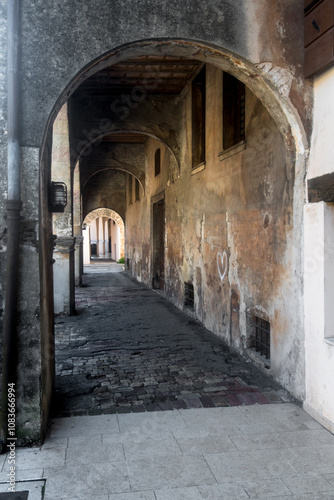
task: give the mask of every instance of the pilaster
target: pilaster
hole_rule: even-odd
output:
[[[54,312],[60,314],[58,313],[74,314],[75,310],[75,301],[74,286],[75,282],[74,261],[74,254],[76,238],[71,236],[62,236],[56,238],[55,245],[54,254]]]

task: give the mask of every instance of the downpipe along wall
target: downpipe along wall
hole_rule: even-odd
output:
[[[18,276],[19,262],[20,214],[22,207],[21,196],[20,173],[19,117],[20,107],[20,86],[19,79],[20,57],[19,49],[21,37],[20,22],[20,0],[8,0],[7,7],[7,45],[8,67],[8,98],[7,109],[8,113],[7,120],[8,131],[7,148],[7,177],[8,181],[7,216],[7,253],[5,295],[5,309],[3,343],[3,363],[1,407],[2,411],[1,420],[1,449],[5,450],[8,432],[8,391],[9,385],[16,386],[16,371],[17,359],[16,355],[17,329]]]

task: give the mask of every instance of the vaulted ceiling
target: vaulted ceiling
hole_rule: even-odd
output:
[[[81,84],[79,91],[91,95],[99,96],[120,94],[124,92],[128,92],[137,86],[143,86],[148,93],[163,94],[179,94],[185,86],[191,79],[201,65],[198,61],[167,56],[144,56],[127,60],[105,69],[97,73]]]
[[[76,151],[76,146],[85,140],[90,126],[92,131],[91,136],[97,135],[100,128],[101,116],[110,117],[110,104],[116,99],[122,99],[122,95],[131,96],[136,90],[140,89],[155,103],[178,95],[193,78],[203,63],[197,61],[179,57],[163,56],[142,56],[123,61],[98,72],[83,82],[73,95],[71,99],[71,132],[72,148]],[[107,179],[107,171],[111,170],[119,178],[127,172],[133,173],[143,171],[145,163],[144,144],[147,139],[147,135],[130,131],[116,131],[98,140],[80,159],[80,175],[84,198],[91,197],[90,191],[101,190],[103,183],[100,179]],[[148,117],[143,110],[143,119]],[[142,110],[147,108],[140,106]],[[98,180],[102,184],[97,185]]]

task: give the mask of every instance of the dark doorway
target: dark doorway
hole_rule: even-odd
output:
[[[163,199],[153,205],[153,284],[153,288],[158,289],[164,290],[165,279],[164,268],[165,263],[164,260],[164,251],[165,247],[164,243],[165,229],[165,203]]]

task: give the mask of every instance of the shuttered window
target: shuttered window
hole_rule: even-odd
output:
[[[161,169],[161,152],[160,148],[156,150],[155,155],[155,176],[156,176],[160,175]]]
[[[309,77],[325,69],[334,64],[334,0],[305,0],[305,25],[304,33],[305,55],[304,67],[305,77]]]
[[[140,185],[138,180],[136,178],[135,180],[135,201],[140,201]]]
[[[226,150],[236,145],[245,140],[245,85],[230,74],[224,72],[223,75],[223,149]]]
[[[206,89],[206,71],[204,66],[203,68],[193,81],[192,84],[192,167],[194,168],[205,161],[205,121]]]

